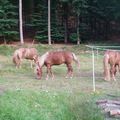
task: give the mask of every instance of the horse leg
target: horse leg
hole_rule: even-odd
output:
[[[31,68],[33,68],[34,60],[30,60],[31,66]]]
[[[19,59],[18,66],[18,68],[21,68],[22,59],[23,58]]]
[[[111,71],[110,73],[111,70],[110,69],[106,69],[106,71],[104,71],[104,80],[109,81],[110,81],[110,77]]]
[[[21,68],[22,59],[21,61],[20,59],[19,64],[19,68]]]
[[[70,68],[69,67],[70,71],[70,78],[74,77],[73,76],[73,69],[71,65],[69,66]]]
[[[31,67],[32,69],[33,66],[32,61],[30,61]]]
[[[110,69],[111,65],[109,68],[109,63],[110,65],[109,60],[109,56],[110,55],[106,54],[105,53],[103,61],[104,69],[104,80],[109,81],[110,81]]]
[[[54,75],[51,68],[50,69],[50,73],[53,81],[54,78]]]
[[[115,66],[114,69],[114,81],[116,81],[115,77],[116,75],[117,70],[117,66]]]
[[[54,77],[53,73],[51,69],[51,66],[49,65],[47,65],[47,75],[46,80],[48,80],[49,76],[49,74],[52,78],[53,80],[54,78]]]
[[[73,76],[73,69],[71,64],[67,64],[68,71],[66,77],[66,78],[70,77],[71,79]]]
[[[16,69],[20,68],[18,67],[20,66],[16,65]]]
[[[18,62],[17,60],[16,69],[21,68],[21,60],[19,60]]]
[[[66,65],[67,67],[67,73],[65,78],[68,78],[69,74],[69,70],[68,65]]]
[[[116,72],[116,68],[114,64],[113,66],[112,64],[110,72],[111,74],[112,79],[115,81],[116,81],[115,76]]]
[[[47,66],[47,73],[46,80],[48,80],[49,76],[49,68]]]
[[[120,72],[120,63],[119,61],[118,68],[119,74]]]

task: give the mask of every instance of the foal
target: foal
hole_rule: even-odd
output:
[[[109,51],[109,50],[105,52],[103,61],[104,69],[104,80],[106,80],[110,81],[110,77],[115,81],[116,81],[115,77],[117,70],[117,66],[120,70],[120,52],[116,51]]]
[[[15,51],[13,55],[13,62],[16,66],[16,68],[19,68],[21,65],[22,59],[26,59],[31,60],[35,62],[36,62],[38,55],[37,49],[35,48],[20,48],[16,50]],[[31,69],[32,67],[32,61],[31,63]]]
[[[66,78],[70,77],[71,79],[73,75],[73,69],[71,63],[72,65],[72,61],[75,61],[77,64],[79,69],[80,66],[79,61],[75,54],[71,52],[65,51],[54,51],[52,52],[47,52],[39,58],[37,63],[36,64],[36,68],[37,78],[40,79],[41,79],[42,75],[42,67],[45,65],[47,68],[47,75],[46,79],[50,78],[49,77],[49,75],[51,75],[53,80],[54,76],[52,71],[51,68],[53,65],[57,65],[66,64],[68,70]]]

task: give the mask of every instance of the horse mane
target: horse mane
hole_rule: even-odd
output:
[[[49,52],[46,52],[46,53],[42,55],[39,59],[39,67],[42,67],[44,64],[45,60],[49,54]]]

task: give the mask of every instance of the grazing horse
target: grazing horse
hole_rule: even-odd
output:
[[[52,71],[51,68],[53,65],[57,65],[66,64],[68,70],[66,78],[70,77],[71,79],[73,75],[73,69],[71,63],[72,65],[72,61],[75,61],[78,65],[78,69],[80,66],[79,61],[75,54],[71,52],[65,51],[54,51],[50,52],[47,52],[40,57],[39,57],[37,62],[36,64],[36,68],[37,78],[40,79],[41,79],[42,75],[42,67],[45,65],[47,68],[47,74],[46,81],[49,77],[49,75],[51,75],[53,80],[54,76]]]
[[[115,81],[116,81],[115,76],[117,71],[117,67],[120,68],[120,52],[118,51],[114,51],[116,50],[112,51],[109,50],[105,52],[103,61],[104,69],[104,80],[106,80],[110,81],[110,77],[111,78]]]
[[[15,51],[13,55],[13,62],[16,66],[16,68],[19,68],[21,65],[22,59],[26,59],[31,60],[35,62],[36,62],[38,55],[37,49],[33,48],[20,48],[16,50]],[[32,61],[31,63],[31,68],[32,66]]]

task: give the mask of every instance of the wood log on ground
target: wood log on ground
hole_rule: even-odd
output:
[[[120,109],[116,109],[114,110],[110,110],[110,116],[116,116],[120,115]]]
[[[108,103],[107,102],[107,100],[100,100],[96,102],[97,105],[102,104]]]
[[[116,100],[100,100],[95,103],[97,104],[102,104],[106,103],[113,104],[120,105],[120,101]]]

